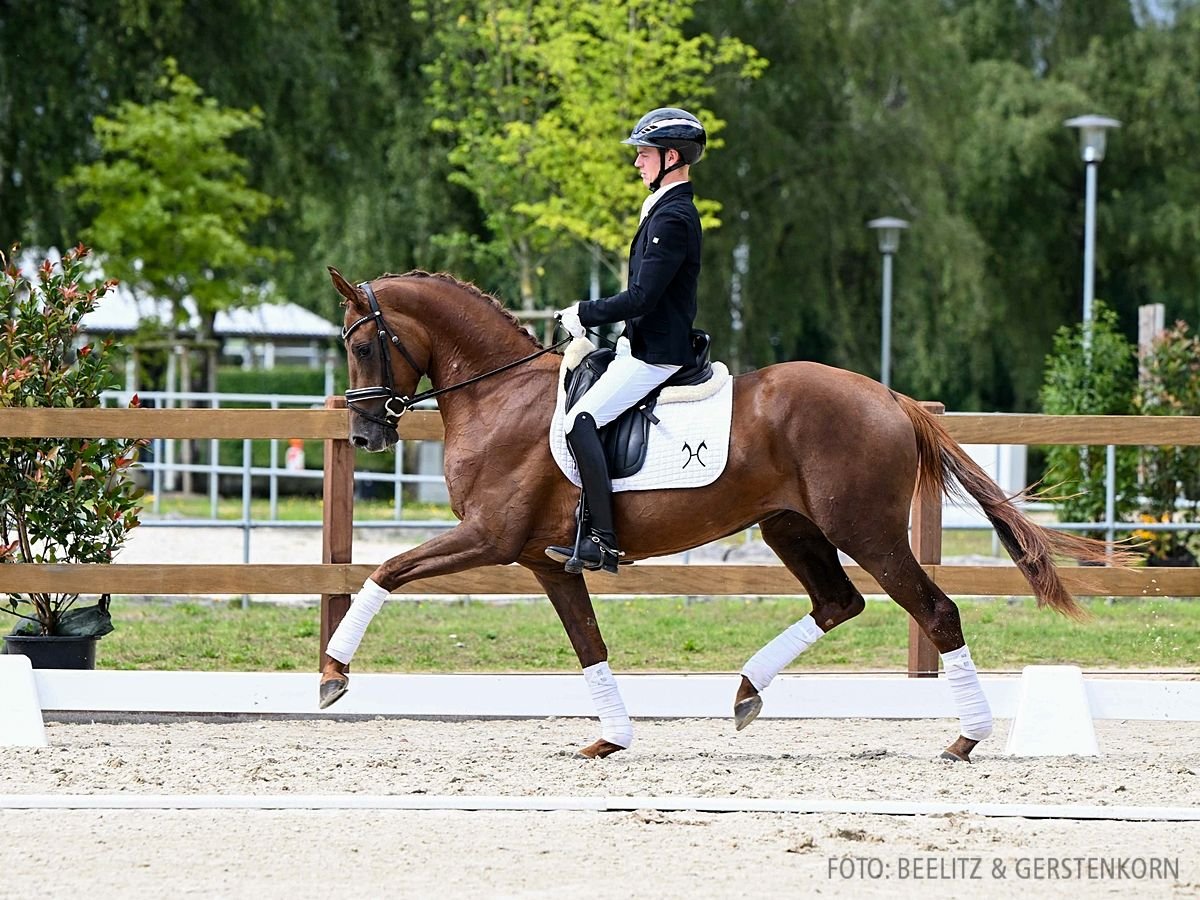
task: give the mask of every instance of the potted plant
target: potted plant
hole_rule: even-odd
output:
[[[0,563],[109,563],[139,519],[141,491],[128,476],[142,441],[131,439],[50,438],[46,439],[0,437]],[[7,259],[0,252],[0,302],[7,318],[0,333],[0,407],[50,407],[83,408],[99,406],[101,392],[115,385],[112,341],[79,344],[80,321],[116,283],[111,280],[100,285],[86,283],[88,249],[81,245],[64,254],[58,266],[47,259],[29,279],[15,266],[16,247]],[[17,617],[12,633],[5,636],[5,652],[28,654],[36,667],[93,668],[96,639],[112,630],[107,594],[91,605],[77,605],[79,594],[56,593],[0,594],[0,609]]]
[[[1137,403],[1138,411],[1144,415],[1200,415],[1200,340],[1189,335],[1187,323],[1180,321],[1156,337],[1141,355]],[[1148,446],[1141,448],[1139,472],[1141,503],[1140,520],[1147,523],[1172,524],[1197,522],[1200,503],[1200,446]],[[1134,533],[1145,542],[1148,566],[1195,566],[1197,559],[1192,548],[1193,532],[1180,530],[1145,530]]]

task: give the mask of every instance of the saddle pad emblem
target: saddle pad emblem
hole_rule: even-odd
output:
[[[624,491],[700,487],[713,483],[722,473],[728,461],[732,412],[733,380],[724,364],[713,363],[713,379],[701,385],[664,388],[654,411],[659,423],[650,425],[645,464],[638,472],[630,476],[613,480],[613,491]],[[577,468],[566,443],[564,426],[565,402],[564,379],[560,376],[556,407],[549,433],[550,449],[556,463],[567,478],[576,486],[581,486]],[[564,370],[572,359],[570,352],[564,356]]]

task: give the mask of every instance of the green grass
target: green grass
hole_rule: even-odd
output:
[[[1099,599],[1083,602],[1094,617],[1082,625],[1036,607],[1032,601],[965,600],[960,603],[966,635],[977,665],[986,670],[1010,670],[1032,663],[1072,663],[1093,669],[1147,668],[1200,671],[1200,600],[1142,600],[1109,602]],[[97,658],[100,668],[182,670],[315,671],[318,651],[318,609],[255,603],[243,611],[239,602],[158,603],[117,599],[112,612],[117,630],[102,640]],[[389,603],[371,626],[355,660],[356,671],[397,672],[570,671],[578,667],[575,656],[548,601],[499,604],[402,601]],[[596,601],[597,614],[616,671],[735,671],[761,646],[808,610],[806,599],[721,599],[688,603],[678,598]],[[907,619],[895,603],[871,602],[860,617],[826,636],[796,662],[798,670],[903,670],[906,663]]]
[[[211,505],[208,496],[172,494],[161,497],[158,517],[208,519],[211,515]],[[322,521],[322,501],[318,498],[298,496],[282,496],[278,498],[276,518],[281,521]],[[354,516],[357,521],[381,521],[394,519],[394,506],[391,499],[356,499],[354,507]],[[406,500],[403,505],[403,518],[413,520],[454,520],[448,505]],[[242,519],[242,501],[240,497],[218,497],[217,519],[237,521]],[[270,518],[269,499],[264,497],[251,499],[251,519],[266,520]],[[145,518],[150,517],[153,497],[148,494],[144,500]]]

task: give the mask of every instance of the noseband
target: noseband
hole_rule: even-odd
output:
[[[392,429],[404,414],[421,402],[464,387],[517,366],[560,348],[571,340],[570,336],[552,345],[518,360],[451,386],[422,392],[412,397],[396,392],[390,359],[389,344],[395,346],[419,378],[425,374],[397,336],[392,333],[385,320],[374,292],[368,281],[357,285],[367,298],[371,312],[342,329],[343,343],[359,327],[373,321],[375,325],[382,363],[383,384],[370,387],[347,389],[345,393],[348,408],[369,421]],[[383,417],[362,409],[361,402],[384,399]]]

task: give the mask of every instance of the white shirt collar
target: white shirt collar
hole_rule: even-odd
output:
[[[664,185],[644,199],[641,210],[639,224],[645,219],[658,201],[670,190],[680,185],[690,183],[686,180],[681,180]]]

